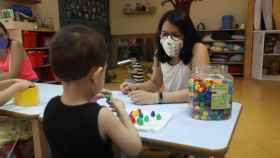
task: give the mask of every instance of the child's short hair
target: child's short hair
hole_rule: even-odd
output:
[[[67,26],[57,33],[52,40],[50,44],[50,63],[53,70],[57,77],[63,81],[69,81],[80,80],[88,74],[92,67],[97,66],[104,66],[106,62],[108,51],[104,38],[101,34],[92,29],[82,25],[70,25],[72,26]]]

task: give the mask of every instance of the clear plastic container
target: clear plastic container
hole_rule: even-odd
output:
[[[188,84],[189,90],[192,94],[192,104],[193,108],[192,112],[192,116],[194,119],[205,120],[224,120],[229,119],[231,115],[232,105],[233,80],[233,78],[227,71],[227,66],[209,66],[205,67],[195,68],[192,72],[191,77]]]

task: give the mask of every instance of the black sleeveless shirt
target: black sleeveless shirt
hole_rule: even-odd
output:
[[[49,101],[44,113],[43,122],[43,129],[49,144],[53,158],[92,158],[103,157],[109,158],[113,157],[112,146],[111,141],[104,141],[101,137],[98,127],[98,116],[99,112],[102,107],[96,103],[87,103],[82,105],[76,106],[68,106],[64,105],[61,101],[61,97],[57,96]]]

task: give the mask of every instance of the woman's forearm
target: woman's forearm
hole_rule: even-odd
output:
[[[160,87],[158,87],[155,83],[154,85],[153,81],[149,80],[143,83],[137,83],[136,85],[137,89],[138,89],[150,92],[155,92],[159,91]]]
[[[169,92],[162,92],[163,94],[163,102],[166,103],[176,103],[189,102],[190,100],[191,93],[187,90],[177,90],[179,91]]]

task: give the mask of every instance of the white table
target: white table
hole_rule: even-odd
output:
[[[153,132],[139,132],[144,144],[158,148],[161,148],[173,151],[181,151],[204,157],[212,156],[219,157],[223,157],[227,151],[242,108],[240,104],[233,102],[232,115],[229,120],[221,121],[202,121],[191,118],[191,106],[188,104],[162,104],[141,106],[132,104],[129,98],[118,91],[113,91],[113,96],[125,102],[128,110],[136,108],[140,108],[145,110],[164,111],[170,112],[174,115],[169,122],[161,131]],[[32,123],[33,129],[36,158],[40,157],[44,157],[44,152],[39,148],[44,147],[41,140],[42,134],[37,134],[41,132],[39,117],[42,117],[47,102],[53,97],[62,94],[62,86],[58,85],[38,84],[40,91],[40,103],[38,107],[25,108],[17,107],[11,102],[0,108],[3,111],[19,114],[25,116],[36,116]],[[99,103],[106,105],[105,100],[100,100]]]

